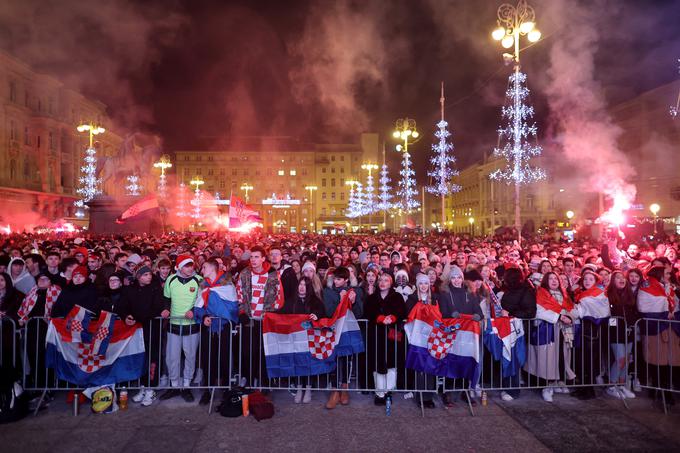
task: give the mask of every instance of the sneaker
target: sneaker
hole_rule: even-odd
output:
[[[636,397],[635,393],[634,393],[625,386],[619,386],[618,389],[619,391],[625,398],[632,399]]]
[[[164,375],[160,377],[159,382],[159,387],[168,387],[170,383],[167,375]]]
[[[595,379],[595,383],[598,385],[604,385],[604,379],[602,375],[597,375]]]
[[[501,394],[501,399],[506,402],[509,402],[514,400],[514,399],[511,395],[504,391],[502,391]]]
[[[307,404],[311,402],[312,398],[312,395],[311,386],[307,386],[305,390],[304,395],[302,401],[303,404]]]
[[[570,390],[566,387],[566,384],[562,381],[558,381],[550,384],[550,388],[552,389],[553,393],[564,394],[569,394]]]
[[[142,387],[132,398],[132,401],[135,403],[141,403],[144,398],[147,390]]]
[[[613,398],[618,399],[622,399],[625,397],[619,392],[618,388],[614,386],[610,386],[605,391],[607,395]]]
[[[156,398],[156,393],[154,390],[148,389],[145,392],[144,397],[141,402],[141,406],[146,407],[150,406]]]
[[[479,384],[475,386],[474,391],[474,396],[477,398],[481,398],[482,396],[482,389],[480,385]]]
[[[542,397],[544,401],[552,403],[553,401],[553,389],[551,388],[544,388],[542,391]]]
[[[181,391],[179,389],[175,388],[171,388],[163,393],[160,397],[160,400],[164,401],[181,395]]]
[[[302,386],[298,386],[294,398],[294,403],[297,404],[301,404],[303,399],[304,391],[302,390]]]
[[[642,390],[641,384],[639,380],[640,379],[635,378],[633,381],[633,391],[636,392],[641,392]]]
[[[190,389],[186,388],[182,390],[181,391],[181,395],[185,402],[190,403],[194,402],[194,397]]]

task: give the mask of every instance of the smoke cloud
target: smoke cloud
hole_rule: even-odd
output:
[[[151,94],[151,85],[136,83],[149,78],[150,72],[161,56],[163,48],[171,43],[180,27],[186,22],[183,16],[175,12],[175,1],[169,0],[161,5],[151,6],[127,0],[115,0],[103,2],[84,2],[76,0],[54,1],[27,1],[4,2],[0,10],[0,46],[30,64],[39,71],[55,76],[65,84],[94,98],[103,100],[109,105],[116,127],[132,129],[153,123],[152,110],[142,100]]]
[[[330,132],[355,133],[367,130],[371,122],[366,106],[362,102],[362,94],[386,95],[388,87],[384,71],[386,63],[386,44],[378,26],[386,17],[382,3],[368,2],[362,6],[344,1],[331,3],[314,3],[307,17],[302,37],[290,47],[291,53],[302,61],[300,65],[293,68],[289,74],[292,84],[292,92],[296,101],[305,106],[321,105],[324,116],[324,128]]]
[[[617,141],[623,131],[608,116],[603,85],[597,80],[595,57],[600,45],[599,18],[606,16],[611,5],[602,1],[588,2],[587,8],[583,2],[561,1],[544,2],[545,12],[556,23],[569,24],[559,30],[559,39],[554,39],[549,55],[548,82],[544,92],[549,102],[551,127],[561,148],[561,154],[567,162],[576,167],[579,189],[584,192],[602,193],[620,202],[632,203],[635,198],[636,188],[630,181],[635,175],[635,171],[628,158],[618,147]]]

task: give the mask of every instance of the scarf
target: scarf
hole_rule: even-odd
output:
[[[38,287],[34,286],[25,297],[18,311],[19,321],[21,325],[25,325],[28,319],[29,314],[33,309],[37,301],[38,295]],[[61,291],[61,289],[56,285],[50,285],[46,292],[45,313],[45,318],[50,318],[52,308],[58,297]]]

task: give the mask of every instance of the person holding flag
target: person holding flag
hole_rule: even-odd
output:
[[[196,300],[193,310],[195,318],[205,325],[201,332],[201,367],[209,385],[221,386],[229,382],[230,376],[225,376],[230,368],[231,334],[229,328],[229,322],[238,322],[238,300],[235,287],[230,274],[220,269],[219,263],[215,257],[211,257],[203,264],[201,273],[203,277],[200,296]],[[206,390],[199,401],[201,405],[210,404],[211,392]]]
[[[265,261],[266,253],[262,247],[256,245],[250,249],[250,265],[239,273],[239,277],[236,283],[236,289],[239,306],[239,321],[242,326],[241,330],[244,362],[242,378],[250,379],[253,385],[263,385],[263,381],[266,377],[266,369],[263,362],[264,352],[262,338],[262,327],[261,322],[265,313],[279,311],[284,305],[284,292],[278,273],[269,263]],[[261,381],[255,384],[256,379]]]

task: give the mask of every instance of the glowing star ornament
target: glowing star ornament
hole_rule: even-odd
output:
[[[126,187],[127,195],[135,197],[140,195],[141,186],[139,184],[139,177],[136,175],[131,175],[127,177],[128,184]]]
[[[86,149],[84,160],[84,164],[81,168],[81,175],[79,179],[80,186],[77,190],[77,194],[81,196],[82,198],[74,203],[77,208],[86,209],[89,207],[85,204],[91,200],[97,195],[101,193],[101,179],[97,178],[96,173],[96,165],[97,161],[95,148],[91,146]]]

